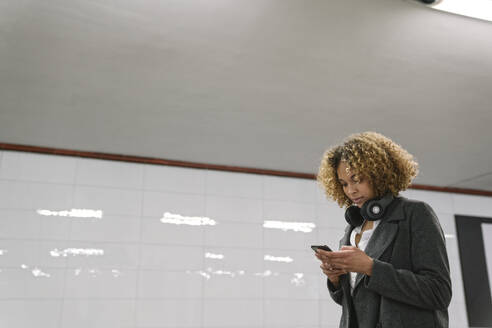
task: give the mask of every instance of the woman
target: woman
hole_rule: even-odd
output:
[[[426,203],[407,199],[399,196],[399,192],[406,189],[417,174],[417,164],[409,153],[391,140],[380,134],[372,132],[366,132],[349,136],[344,143],[325,151],[318,175],[318,180],[323,187],[327,196],[348,209],[345,214],[348,225],[339,246],[340,250],[335,252],[318,250],[316,256],[321,262],[321,269],[328,278],[328,289],[333,300],[342,306],[341,328],[407,327],[448,327],[448,315],[447,308],[451,299],[451,284],[444,235],[434,211]]]

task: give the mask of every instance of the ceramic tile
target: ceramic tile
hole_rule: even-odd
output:
[[[413,199],[425,202],[431,206],[435,212],[444,213],[453,213],[453,207],[452,194],[448,193],[427,191],[421,190],[410,189],[401,193],[401,195],[407,198]]]
[[[155,165],[144,165],[145,174],[144,175],[144,188],[147,190],[157,190],[175,192],[179,192],[197,194],[203,194],[205,191],[205,186],[206,170],[202,169],[197,169]]]
[[[0,209],[0,238],[23,239],[33,239],[39,237],[41,229],[41,218],[35,211],[29,210],[4,210]]]
[[[264,262],[265,270],[269,270],[276,273],[311,273],[316,274],[320,272],[319,261],[315,256],[313,251],[309,248],[304,251],[282,250],[273,250],[265,249],[263,254],[271,256],[274,259],[289,259],[289,262],[281,261],[275,261],[267,260]]]
[[[0,255],[0,267],[7,267],[24,268],[24,270],[30,271],[37,267],[45,267],[58,268],[65,267],[67,262],[67,258],[53,256],[52,250],[61,249],[67,246],[66,242],[49,242],[39,241],[17,240],[0,240],[0,250],[2,250],[2,255]]]
[[[492,197],[480,196],[463,195],[457,194],[453,194],[452,197],[454,208],[454,213],[457,215],[474,216],[492,218]]]
[[[263,222],[262,211],[263,205],[262,200],[258,199],[245,198],[218,196],[206,196],[206,212],[207,216],[212,217],[218,221],[225,222],[223,221],[232,222]]]
[[[445,213],[436,213],[437,216],[439,220],[439,222],[444,233],[449,237],[453,236],[456,237],[456,229],[455,218],[453,214]]]
[[[104,215],[101,219],[95,218],[81,219],[83,218],[76,218],[72,219],[71,240],[84,241],[120,242],[137,242],[140,237],[140,226],[141,222],[140,218],[120,216]]]
[[[259,224],[226,223],[225,222],[212,226],[208,226],[204,227],[205,237],[204,244],[213,247],[222,246],[237,247],[262,248],[263,238],[263,227]]]
[[[270,200],[278,200],[289,201],[306,202],[311,203],[316,201],[316,181],[314,180],[268,176],[264,176],[264,198]]]
[[[72,299],[73,298],[133,298],[136,296],[137,274],[137,270],[119,269],[101,269],[97,267],[87,267],[83,267],[71,268],[67,270],[66,279],[66,284],[64,297]]]
[[[321,227],[332,228],[344,229],[346,227],[347,223],[345,219],[345,209],[340,207],[334,202],[323,204],[318,204],[316,207],[316,222],[317,226]]]
[[[72,186],[65,185],[47,184],[31,182],[11,181],[0,181],[0,208],[17,209],[25,209],[36,210],[40,209],[59,210],[66,210],[72,208]]]
[[[206,327],[216,326],[227,327],[233,327],[237,325],[246,327],[262,326],[263,314],[262,302],[257,300],[243,300],[241,299],[237,300],[233,299],[223,300],[206,299],[204,303],[203,326]]]
[[[66,254],[67,262],[68,267],[73,268],[102,269],[100,268],[121,269],[130,269],[138,267],[139,246],[137,244],[125,243],[112,243],[86,242],[72,241],[69,248],[59,248],[57,253]]]
[[[39,214],[35,214],[39,216],[40,222],[40,229],[39,238],[43,240],[69,240],[70,238],[71,232],[72,218],[63,217],[57,216],[44,216]]]
[[[41,323],[43,327],[58,327],[62,303],[62,300],[25,300],[0,300],[0,324],[2,327],[15,328],[26,328],[39,327]]]
[[[89,327],[94,328],[126,328],[135,327],[135,300],[107,300],[87,299],[83,300],[69,299],[64,300],[62,317],[61,322],[61,328],[85,328]],[[48,327],[56,327],[54,326],[45,326]]]
[[[263,297],[263,285],[264,277],[255,275],[251,272],[245,273],[237,272],[230,272],[218,270],[213,270],[209,271],[205,271],[208,276],[206,276],[203,282],[204,286],[204,293],[203,297],[206,299],[216,298],[247,299],[253,298],[260,299]]]
[[[166,212],[176,215],[185,216],[194,216],[205,217],[205,198],[203,195],[157,192],[144,192],[143,209],[143,215],[147,217],[162,218]],[[212,217],[210,219],[216,219]]]
[[[80,209],[102,210],[103,216],[107,215],[125,215],[134,217],[138,217],[141,213],[142,195],[141,191],[124,189],[88,187],[77,186],[75,190],[74,199],[74,207]]]
[[[201,298],[203,295],[202,287],[204,283],[204,277],[197,272],[170,272],[158,270],[141,270],[140,272],[138,286],[138,297],[142,299],[151,298],[175,298],[179,299],[186,298]]]
[[[318,274],[317,275],[320,288],[319,288],[318,292],[318,296],[319,298],[322,302],[327,300],[335,304],[331,297],[327,287],[327,277],[320,269]],[[335,305],[339,306],[338,304]]]
[[[27,153],[11,151],[6,151],[1,159],[0,179],[8,179],[28,181],[35,181],[53,183],[72,184],[74,181],[77,158],[72,157],[58,156],[41,154]]]
[[[265,299],[265,323],[267,326],[276,325],[303,326],[316,325],[318,324],[319,311],[318,302],[317,300],[296,300],[274,299]]]
[[[76,183],[82,185],[87,185],[113,187],[119,188],[138,189],[143,187],[143,166],[139,164],[93,159],[80,158],[78,162],[76,177]]]
[[[164,327],[168,328],[175,327],[201,327],[202,309],[202,300],[189,299],[185,300],[174,299],[170,300],[159,300],[141,299],[137,301],[137,325],[145,327]]]
[[[453,299],[448,309],[449,316],[449,320],[450,328],[458,328],[469,327],[468,322],[466,311],[466,304],[463,302],[453,302]]]
[[[321,279],[319,274],[308,274],[301,272],[294,273],[284,273],[264,279],[264,288],[265,292],[264,296],[267,300],[271,298],[278,299],[287,299],[291,300],[296,299],[308,299],[315,300],[319,299],[319,289],[325,286],[320,286]]]
[[[145,269],[156,269],[174,271],[184,271],[189,270],[193,271],[202,270],[204,258],[204,252],[202,247],[178,246],[171,245],[167,246],[155,245],[147,245],[143,244],[141,248],[141,261],[140,266]]]
[[[232,196],[241,197],[256,198],[258,199],[262,197],[262,186],[263,184],[261,175],[228,172],[208,170],[206,178],[206,193],[209,195]]]
[[[296,250],[303,250],[307,249],[312,245],[317,244],[317,233],[316,229],[310,232],[294,231],[289,230],[285,231],[278,229],[274,229],[264,228],[264,247],[269,249]]]
[[[334,326],[338,327],[339,322],[341,317],[342,311],[341,312],[342,307],[336,303],[330,298],[330,299],[320,301],[319,304],[320,309],[319,313],[320,321],[320,325],[323,327],[328,326]]]
[[[144,218],[142,221],[142,242],[153,243],[172,244],[176,245],[199,246],[203,244],[203,226],[197,226],[181,224],[179,225],[161,222],[158,218]]]
[[[237,274],[243,273],[250,275],[263,274],[264,270],[264,257],[265,253],[261,250],[245,249],[239,249],[223,247],[224,248],[205,247],[203,257],[204,255],[203,270],[206,272],[210,272],[225,271]],[[221,254],[224,258],[219,259],[216,257]],[[212,254],[215,256],[205,256],[208,254]]]
[[[315,192],[316,202],[320,204],[325,204],[328,202],[332,202],[332,200],[326,196],[324,188],[316,181],[315,184]]]
[[[317,239],[314,244],[328,245],[332,250],[338,250],[339,248],[339,242],[343,237],[345,233],[345,231],[341,229],[333,229],[329,228],[325,229],[326,228],[320,228],[317,232]]]
[[[281,201],[268,201],[268,200],[264,202],[264,220],[284,221],[305,222],[315,223],[316,217],[315,211],[316,207],[314,204],[305,203],[301,203]]]
[[[448,258],[451,260],[451,258],[459,259],[460,255],[458,245],[457,238],[455,237],[446,237],[446,246]]]
[[[35,267],[29,270],[20,268],[2,268],[0,272],[0,299],[19,298],[59,298],[63,297],[63,290],[65,269],[59,269],[40,267]]]
[[[450,267],[450,273],[452,285],[452,302],[458,302],[465,303],[465,296],[464,287],[461,268],[461,264],[458,257],[449,257]]]

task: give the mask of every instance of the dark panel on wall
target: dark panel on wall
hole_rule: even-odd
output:
[[[469,327],[492,327],[492,299],[490,289],[490,283],[488,279],[488,275],[483,236],[481,227],[482,223],[488,223],[492,224],[492,219],[466,216],[456,215],[456,227],[461,265],[465,294]]]

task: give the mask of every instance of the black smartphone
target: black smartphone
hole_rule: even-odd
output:
[[[326,245],[312,245],[311,247],[316,253],[317,249],[321,249],[327,251],[333,251]]]

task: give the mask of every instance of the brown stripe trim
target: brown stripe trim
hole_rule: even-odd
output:
[[[465,194],[474,195],[487,196],[492,197],[492,191],[483,190],[475,189],[462,188],[448,187],[443,187],[428,185],[417,184],[413,184],[409,187],[412,189],[423,190],[433,191],[444,192],[452,193]]]
[[[78,151],[73,150],[34,146],[22,145],[6,143],[0,143],[0,150],[4,150],[17,151],[78,157],[118,161],[137,163],[161,165],[194,168],[224,171],[245,173],[266,175],[310,179],[316,179],[316,175],[313,174],[274,170],[222,165],[200,163],[172,160],[146,157],[122,155],[96,152]],[[492,191],[472,189],[445,187],[417,184],[412,184],[409,189],[464,194],[486,196],[492,197]]]
[[[172,160],[146,157],[122,155],[105,153],[80,151],[44,147],[21,145],[4,143],[0,143],[0,150],[6,150],[27,152],[57,155],[99,159],[118,161],[149,164],[183,167],[225,171],[246,173],[268,175],[309,179],[316,179],[314,174],[301,173],[285,171],[271,170],[232,166],[200,163]]]

